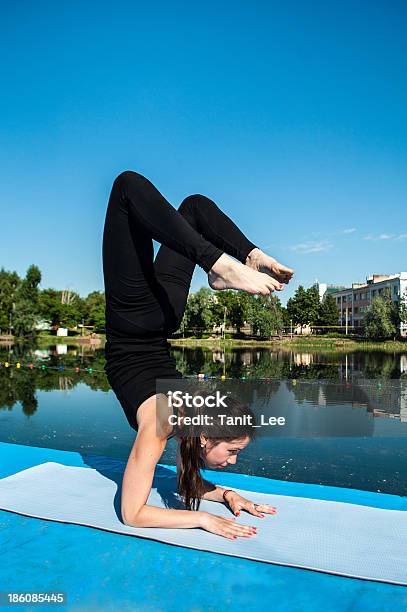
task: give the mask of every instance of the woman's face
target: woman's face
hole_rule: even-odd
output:
[[[202,456],[207,467],[211,469],[221,469],[227,466],[236,464],[238,453],[246,447],[250,443],[250,439],[248,436],[228,441],[223,441],[215,445],[209,440],[206,441],[206,445],[202,449]]]

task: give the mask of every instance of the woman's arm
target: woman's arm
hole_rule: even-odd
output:
[[[151,490],[156,466],[165,448],[169,432],[159,429],[161,434],[157,435],[155,400],[152,400],[153,406],[148,400],[139,408],[138,423],[139,427],[137,436],[129,456],[123,478],[121,502],[122,521],[127,525],[137,527],[193,528],[198,527],[215,534],[231,539],[239,537],[252,537],[252,532],[249,526],[236,524],[233,519],[226,518],[199,511],[183,510],[160,508],[146,504]]]
[[[223,493],[227,489],[214,484],[209,482],[205,480],[205,482],[207,489],[206,493],[202,497],[202,499],[220,502],[224,502]],[[226,495],[226,500],[228,497],[231,493]]]
[[[207,491],[201,498],[213,501],[224,502],[225,500],[234,514],[239,515],[242,509],[247,511],[251,514],[264,518],[263,513],[276,514],[277,510],[276,507],[265,504],[257,504],[243,497],[233,490],[229,490],[209,482],[205,480]],[[226,489],[228,491],[224,499],[223,494]]]
[[[166,437],[158,437],[156,431],[156,424],[154,419],[140,427],[129,457],[123,477],[121,504],[121,511],[124,524],[137,527],[148,527],[189,528],[200,527],[203,513],[198,511],[181,510],[160,508],[146,504],[153,482],[155,468],[165,448],[167,441]]]

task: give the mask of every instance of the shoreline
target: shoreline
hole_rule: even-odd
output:
[[[197,347],[232,348],[266,348],[290,351],[295,350],[300,351],[305,350],[335,352],[374,351],[382,351],[407,353],[407,341],[394,341],[390,340],[382,341],[357,340],[330,338],[323,339],[314,337],[314,338],[262,340],[242,340],[229,339],[225,340],[201,339],[197,339],[189,338],[185,340],[174,338],[168,340],[172,346],[186,347],[193,348]]]
[[[295,350],[300,351],[353,352],[358,351],[382,351],[400,353],[407,353],[407,340],[395,340],[376,341],[361,339],[339,338],[328,338],[313,336],[265,340],[257,340],[210,338],[167,338],[172,347],[180,347],[195,348],[200,347],[209,349],[220,350],[238,348],[266,348],[287,351]],[[100,342],[96,343],[81,337],[70,336],[62,337],[47,335],[39,336],[37,343],[54,343],[75,344],[103,349],[105,342],[105,334],[97,334]]]

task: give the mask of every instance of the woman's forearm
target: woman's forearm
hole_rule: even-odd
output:
[[[192,528],[201,527],[201,523],[203,512],[187,510],[169,509],[152,506],[146,504],[142,507],[134,518],[125,522],[125,525],[137,527],[152,527],[175,528]]]
[[[202,497],[202,499],[213,501],[222,502],[224,502],[223,493],[226,489],[217,485],[212,484],[207,481],[205,481],[208,490],[205,493]]]

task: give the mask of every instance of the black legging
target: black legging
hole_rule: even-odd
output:
[[[156,392],[156,378],[179,378],[183,375],[176,369],[175,360],[170,354],[170,346],[166,339],[179,328],[184,312],[194,268],[197,263],[207,273],[224,251],[245,264],[248,253],[257,246],[248,240],[228,216],[210,199],[203,195],[191,195],[185,198],[177,211],[148,179],[136,172],[126,170],[115,179],[109,199],[103,234],[103,267],[106,303],[106,323],[105,368],[109,381],[119,400],[132,427],[137,430],[136,412],[139,405]],[[153,239],[162,244],[154,261]]]
[[[103,237],[103,260],[107,309],[107,331],[114,336],[143,334],[148,331],[161,331],[165,334],[171,334],[179,328],[184,311],[196,263],[207,272],[224,252],[245,263],[248,253],[257,246],[247,239],[231,219],[208,197],[201,195],[191,195],[185,198],[177,211],[148,179],[134,171],[124,171],[114,181],[109,201]],[[162,243],[155,259],[152,239]]]

